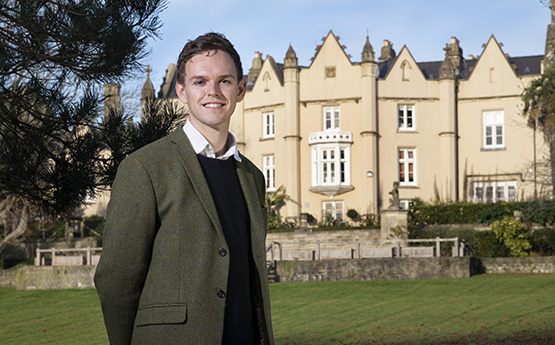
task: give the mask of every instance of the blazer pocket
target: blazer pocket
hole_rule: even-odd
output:
[[[137,314],[135,323],[137,327],[150,325],[173,324],[181,324],[186,322],[187,318],[187,308],[186,304],[181,304],[177,305],[161,305],[147,306],[139,309]]]

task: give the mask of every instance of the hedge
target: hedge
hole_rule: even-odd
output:
[[[555,224],[555,201],[549,200],[540,200],[542,201],[520,202],[482,203],[442,203],[430,205],[416,205],[410,208],[408,216],[408,224],[409,232],[413,232],[418,228],[428,225],[437,224],[465,224],[482,223],[489,224],[506,216],[513,216],[516,210],[520,212],[520,220],[524,223],[531,223],[540,224],[544,226]]]

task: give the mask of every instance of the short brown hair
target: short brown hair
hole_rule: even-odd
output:
[[[243,80],[243,71],[239,54],[229,40],[221,33],[210,32],[200,36],[193,40],[189,40],[184,47],[179,56],[177,66],[177,82],[181,84],[185,84],[185,64],[194,56],[201,53],[217,50],[223,51],[228,53],[232,59],[235,65],[237,73],[237,80]]]

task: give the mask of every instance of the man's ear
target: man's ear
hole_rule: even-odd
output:
[[[185,104],[189,103],[185,92],[185,87],[179,82],[177,82],[175,86],[176,92],[179,99]]]
[[[245,95],[246,91],[246,81],[244,78],[239,81],[239,91],[237,99],[237,102],[241,102],[243,99]]]

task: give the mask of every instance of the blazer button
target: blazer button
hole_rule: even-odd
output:
[[[220,298],[224,298],[226,295],[225,291],[221,290],[220,289],[217,293],[217,296]]]
[[[222,248],[221,247],[218,251],[218,254],[223,257],[227,255],[227,253],[226,249]]]

